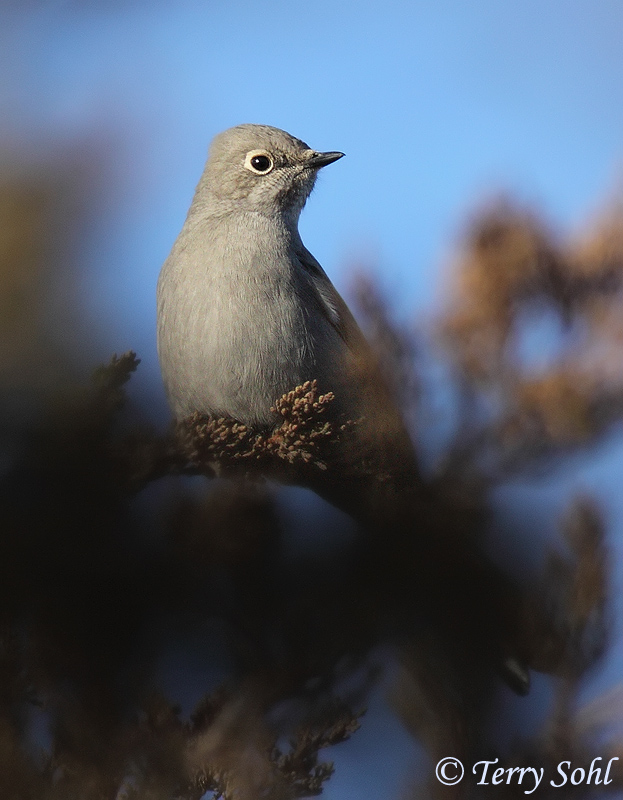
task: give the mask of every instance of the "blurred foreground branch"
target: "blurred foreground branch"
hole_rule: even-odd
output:
[[[586,766],[595,755],[623,754],[612,729],[621,720],[619,690],[581,709],[578,695],[611,643],[609,544],[602,512],[590,497],[573,497],[537,576],[518,585],[487,560],[482,538],[492,523],[488,490],[508,477],[597,442],[622,416],[623,372],[619,348],[622,336],[623,228],[618,210],[572,246],[557,244],[538,220],[506,204],[476,220],[456,271],[454,300],[440,323],[452,368],[458,420],[441,468],[426,487],[417,528],[395,543],[388,527],[385,537],[344,536],[341,547],[292,556],[276,490],[264,478],[311,485],[342,480],[344,450],[360,422],[331,417],[332,396],[310,382],[275,400],[282,422],[272,431],[253,431],[230,419],[191,418],[171,436],[155,433],[125,401],[124,387],[139,364],[132,352],[112,359],[85,387],[64,383],[33,405],[36,411],[2,428],[4,457],[0,482],[0,797],[24,800],[116,800],[285,799],[318,795],[334,770],[326,756],[357,731],[366,699],[387,665],[396,674],[390,700],[407,729],[425,746],[431,764],[450,753],[468,763],[497,756],[507,765],[552,766],[564,759]],[[405,390],[421,421],[426,394],[414,358],[422,343],[406,341],[374,285],[361,283],[359,295],[362,322],[378,345],[395,397]],[[516,654],[552,678],[550,719],[527,739],[499,745],[492,718],[513,729],[517,722],[500,699],[499,664]],[[557,352],[546,365],[535,368],[521,354],[522,335],[544,308],[560,321]],[[478,787],[473,778],[446,788],[423,769],[414,797],[453,797],[524,793],[517,785]],[[189,698],[183,685],[184,713],[167,690],[166,659],[173,652],[205,679],[204,689]],[[16,358],[8,354],[12,378],[3,382],[3,408],[11,410]],[[355,457],[353,472],[366,478],[370,464]],[[313,523],[320,533],[330,522],[320,509]],[[200,484],[185,481],[186,474],[211,476]],[[609,788],[623,787],[619,766]],[[577,786],[576,797],[595,789]]]

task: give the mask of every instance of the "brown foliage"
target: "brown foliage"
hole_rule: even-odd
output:
[[[279,398],[272,410],[282,421],[268,432],[255,431],[229,418],[205,418],[196,413],[179,425],[178,435],[181,448],[191,464],[203,471],[215,470],[238,471],[249,477],[274,470],[282,461],[291,466],[306,465],[319,470],[326,470],[332,451],[340,444],[340,437],[355,426],[355,420],[338,421],[324,419],[326,409],[334,400],[333,393],[320,394],[315,380],[306,382]]]
[[[66,385],[40,402],[29,419],[16,416],[7,447],[0,487],[0,796],[12,800],[135,800],[286,799],[320,794],[334,767],[323,755],[357,731],[368,692],[389,663],[398,674],[390,698],[405,727],[424,744],[431,762],[451,754],[470,763],[499,754],[506,766],[546,764],[549,772],[562,758],[589,764],[599,740],[604,759],[622,750],[609,728],[621,719],[620,692],[579,709],[578,694],[610,643],[608,535],[600,508],[589,497],[574,497],[536,577],[517,584],[490,562],[481,543],[491,521],[489,489],[514,475],[595,442],[623,412],[623,371],[620,358],[623,255],[621,216],[616,212],[575,243],[561,246],[535,217],[505,205],[476,220],[456,272],[454,301],[440,322],[451,363],[459,419],[441,469],[418,488],[392,486],[392,475],[370,475],[374,461],[357,457],[358,420],[335,419],[331,396],[310,382],[275,400],[280,422],[273,431],[254,431],[231,419],[192,418],[166,437],[153,432],[125,402],[124,386],[139,364],[133,353],[114,358],[84,386]],[[380,508],[373,525],[338,550],[289,558],[276,492],[264,479],[342,489],[350,481],[399,506]],[[360,283],[359,306],[395,396],[414,404],[416,420],[426,396],[412,358],[417,345],[395,326],[380,294],[371,283]],[[500,674],[520,689],[520,661],[552,675],[552,712],[545,728],[505,749],[497,744],[492,717],[515,723],[500,698]],[[563,356],[536,373],[520,361],[518,341],[535,302],[561,316]],[[164,691],[160,663],[172,647],[199,663],[205,674],[205,695],[185,714]],[[429,778],[413,790],[418,797],[479,797],[473,780],[448,788]],[[210,666],[219,658],[228,664],[222,682],[210,679]],[[200,491],[183,476],[205,474]],[[523,789],[504,785],[494,791],[510,797]],[[337,526],[319,512],[313,524]]]
[[[466,469],[485,457],[490,462],[494,479],[502,472],[533,466],[538,459],[589,444],[610,428],[623,412],[623,375],[620,355],[623,338],[623,207],[609,209],[586,233],[567,244],[560,244],[536,217],[509,204],[502,204],[485,213],[474,224],[458,263],[454,298],[441,324],[445,345],[455,366],[463,411],[460,435],[455,438],[449,457],[449,465],[458,459]],[[531,369],[519,356],[521,336],[534,322],[535,314],[548,312],[558,318],[561,328],[558,358],[544,369]]]

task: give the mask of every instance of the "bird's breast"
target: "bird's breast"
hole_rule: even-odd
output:
[[[174,250],[162,271],[159,283],[159,356],[170,402],[177,417],[182,418],[196,411],[208,414],[227,415],[251,425],[268,424],[275,419],[270,409],[282,394],[307,380],[323,377],[331,348],[330,336],[316,316],[312,315],[305,301],[304,286],[285,244],[268,240],[263,248],[246,244],[244,240],[227,237],[222,245],[212,241],[209,248]]]

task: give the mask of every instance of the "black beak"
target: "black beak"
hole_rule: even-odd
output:
[[[343,157],[345,154],[341,152],[333,151],[329,151],[331,152],[316,153],[308,160],[307,165],[309,168],[318,169],[334,162]]]

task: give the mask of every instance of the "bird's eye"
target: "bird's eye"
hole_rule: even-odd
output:
[[[256,174],[263,175],[268,174],[273,168],[274,164],[270,155],[263,151],[252,151],[247,154],[244,165],[247,169]]]

